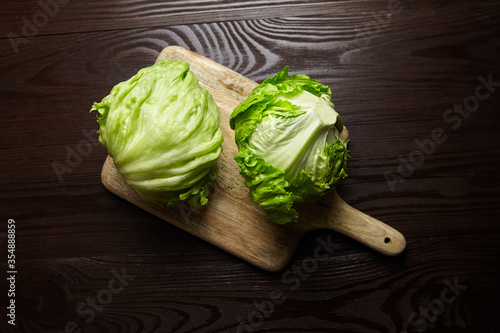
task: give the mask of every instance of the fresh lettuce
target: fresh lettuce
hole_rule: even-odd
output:
[[[287,65],[283,70],[273,77],[267,79],[252,92],[250,96],[234,109],[230,117],[230,127],[235,130],[235,140],[239,150],[235,158],[245,179],[245,184],[249,187],[251,199],[261,207],[270,219],[280,224],[298,221],[299,214],[293,207],[295,203],[303,203],[316,200],[333,188],[346,176],[346,162],[348,158],[347,141],[340,138],[343,127],[342,121],[335,109],[330,97],[331,92],[330,88],[303,74],[288,76],[289,67]]]
[[[141,70],[129,80],[117,84],[100,103],[94,103],[91,111],[98,111],[99,141],[106,147],[118,171],[126,180],[143,198],[156,204],[172,207],[186,201],[194,209],[207,205],[210,185],[217,176],[217,160],[222,150],[223,137],[219,125],[219,110],[210,93],[199,85],[197,78],[186,63],[178,61],[163,61]]]

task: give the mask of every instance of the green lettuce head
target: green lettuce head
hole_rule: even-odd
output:
[[[189,65],[179,61],[163,61],[152,66],[142,69],[133,77],[116,85],[100,103],[95,103],[90,111],[98,111],[99,140],[107,149],[118,171],[133,188],[145,199],[156,204],[173,207],[187,201],[192,208],[199,208],[207,204],[210,185],[215,179],[217,174],[217,160],[222,150],[221,144],[223,139],[219,124],[219,110],[209,92],[200,86],[196,77],[189,69]]]
[[[348,157],[347,142],[340,138],[343,126],[340,116],[334,110],[330,97],[331,92],[330,88],[304,75],[288,75],[289,69],[287,65],[283,70],[273,77],[267,79],[260,85],[230,115],[230,127],[235,130],[235,140],[239,150],[235,158],[245,179],[245,184],[249,187],[251,199],[261,207],[270,219],[280,224],[297,221],[300,214],[292,207],[296,203],[303,203],[316,200],[333,188],[347,176],[345,169]]]

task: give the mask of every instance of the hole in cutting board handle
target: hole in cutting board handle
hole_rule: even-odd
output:
[[[389,244],[391,241],[392,240],[388,237],[387,236],[384,240],[385,245],[386,244]]]

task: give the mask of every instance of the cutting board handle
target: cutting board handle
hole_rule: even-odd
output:
[[[334,191],[333,205],[337,208],[329,211],[324,227],[343,234],[383,254],[390,256],[394,256],[403,252],[406,246],[406,241],[404,237],[400,232],[384,223],[356,209],[349,205]]]

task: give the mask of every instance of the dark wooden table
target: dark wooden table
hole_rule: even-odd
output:
[[[0,5],[0,133],[1,235],[0,332],[189,332],[500,332],[500,3],[496,1],[298,0],[240,1],[123,1],[3,0]],[[183,46],[259,82],[289,64],[292,73],[305,73],[332,87],[335,104],[351,134],[349,176],[337,189],[346,202],[400,230],[407,237],[407,250],[400,256],[390,259],[344,236],[322,229],[306,236],[285,271],[274,273],[265,272],[155,217],[104,190],[99,176],[107,152],[96,141],[97,122],[89,107],[107,94],[113,85],[132,76],[138,69],[153,64],[161,49],[171,45]],[[317,260],[312,257],[320,239],[331,241],[329,256]],[[15,224],[15,266],[8,268],[8,235],[12,233]],[[11,317],[10,301],[15,299],[15,326],[8,324]]]

